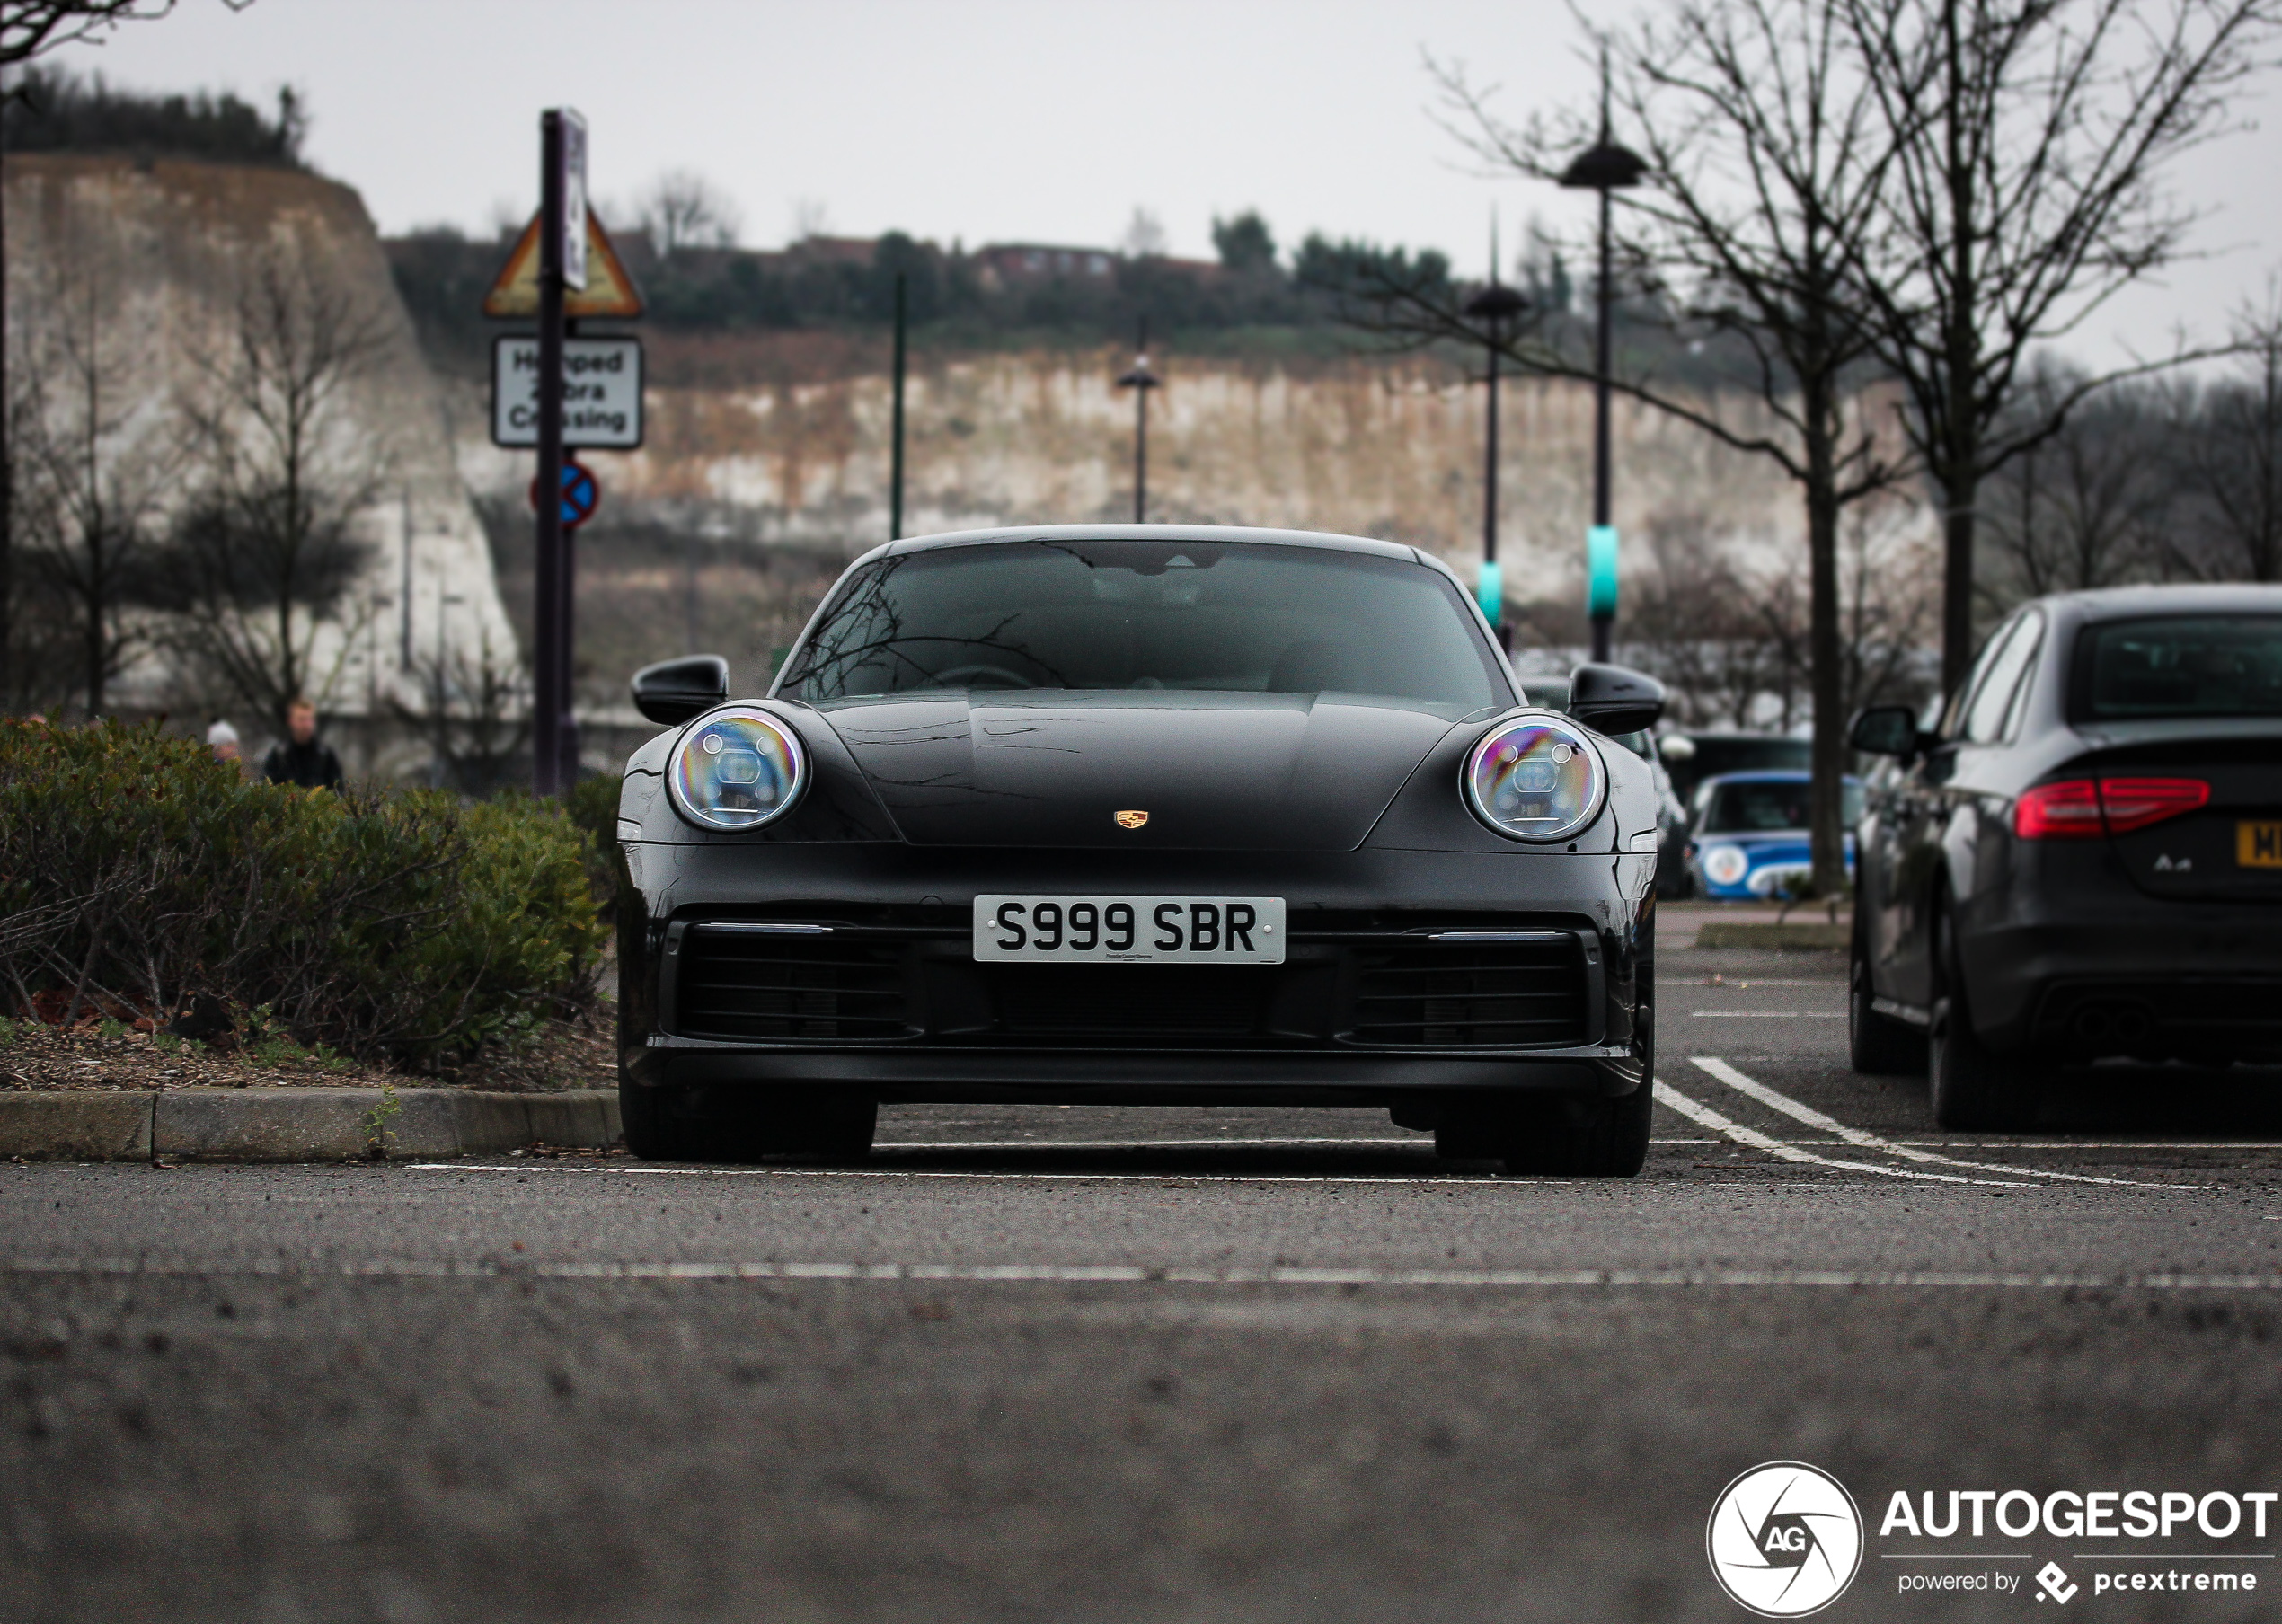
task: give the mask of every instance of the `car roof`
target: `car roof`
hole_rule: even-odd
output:
[[[1072,542],[1124,540],[1287,545],[1361,553],[1427,564],[1450,574],[1440,560],[1407,544],[1365,537],[1286,529],[1205,525],[1107,524],[1079,524],[977,529],[901,539],[872,550],[855,561],[950,547],[1056,540]]]
[[[2039,601],[2081,622],[2165,614],[2240,612],[2282,613],[2282,584],[2225,583],[2174,583],[2089,589],[2052,595]]]
[[[1810,746],[1810,740],[1794,734],[1740,731],[1719,731],[1682,728],[1671,730],[1671,737],[1684,737],[1695,743],[1755,743],[1779,742],[1795,744],[1803,747]]]
[[[1805,783],[1811,781],[1811,772],[1796,770],[1753,770],[1711,775],[1703,780],[1698,788],[1736,782],[1765,782]],[[1844,781],[1850,783],[1860,782],[1856,774],[1843,774]]]

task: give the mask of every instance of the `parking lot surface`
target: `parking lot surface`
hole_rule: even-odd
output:
[[[1740,1618],[1706,1568],[1703,1523],[1722,1485],[1757,1461],[1802,1459],[1846,1482],[1870,1522],[1864,1569],[1830,1618],[1977,1618],[2021,1613],[2036,1592],[1902,1592],[1908,1551],[1875,1535],[1891,1490],[2282,1487],[2282,1073],[2103,1068],[2069,1077],[2033,1133],[1976,1137],[1932,1131],[1920,1081],[1857,1077],[1845,1067],[1842,957],[1693,949],[1675,937],[1662,949],[1657,1143],[1636,1181],[1526,1180],[1434,1158],[1430,1139],[1363,1110],[906,1108],[883,1112],[880,1150],[864,1168],[668,1168],[592,1154],[375,1167],[18,1166],[0,1171],[0,1588],[8,1618],[224,1620],[1526,1620]],[[2098,1595],[2100,1617],[2271,1618],[2280,1572],[2256,1595]],[[2056,1558],[2084,1588],[2123,1559],[2039,1535],[1976,1549],[2017,1582]],[[2282,1537],[2203,1545],[2264,1575]]]

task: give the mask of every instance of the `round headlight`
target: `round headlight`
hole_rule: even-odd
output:
[[[1523,718],[1494,727],[1474,747],[1468,758],[1465,784],[1468,801],[1475,814],[1499,834],[1535,842],[1565,839],[1587,825],[1598,812],[1605,789],[1604,763],[1580,732],[1565,722],[1547,718]]]
[[[677,810],[702,827],[747,831],[780,816],[798,798],[808,774],[807,757],[795,731],[774,717],[756,709],[733,707],[709,713],[687,728],[674,755],[668,776],[669,794]]]

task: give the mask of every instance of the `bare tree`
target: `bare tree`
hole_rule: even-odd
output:
[[[173,9],[174,0],[0,0],[0,69],[16,66],[71,43],[94,40],[124,22],[163,18]],[[18,596],[15,508],[18,498],[14,480],[19,460],[13,445],[0,448],[0,702],[22,684],[14,609]],[[13,357],[7,347],[4,312],[0,312],[0,353]],[[252,0],[224,0],[232,10],[242,10]],[[12,409],[4,427],[13,430],[17,420]]]
[[[124,22],[161,18],[172,12],[175,0],[0,0],[0,66],[11,66],[72,42],[93,40]],[[233,11],[242,9],[252,0],[225,0]]]
[[[530,728],[530,686],[518,661],[494,649],[486,631],[473,658],[464,649],[443,651],[418,665],[421,702],[416,706],[392,699],[391,709],[399,719],[418,731],[430,745],[439,784],[473,795],[491,795],[509,781],[515,758],[527,746]]]
[[[1137,206],[1119,240],[1119,247],[1129,257],[1137,259],[1161,257],[1166,253],[1170,243],[1162,222],[1154,213],[1144,207]]]
[[[1622,382],[1627,393],[1738,449],[1768,458],[1800,488],[1807,524],[1814,779],[1810,808],[1815,885],[1827,896],[1844,887],[1842,781],[1845,756],[1837,562],[1840,518],[1846,507],[1889,486],[1903,472],[1897,450],[1860,408],[1860,389],[1874,339],[1858,284],[1895,154],[1835,14],[1820,0],[1680,0],[1665,15],[1605,36],[1614,113],[1646,158],[1650,185],[1623,194],[1623,255],[1677,323],[1732,349],[1744,360],[1738,384],[1760,409],[1756,422],[1739,425],[1714,398],[1683,393],[1637,374]],[[1538,178],[1559,178],[1572,154],[1608,136],[1612,110],[1507,128],[1456,70],[1437,70],[1462,136],[1485,158]],[[1527,337],[1509,348],[1525,370],[1572,377],[1591,375],[1584,356]],[[1411,305],[1411,319],[1458,337],[1464,326],[1449,309]]]
[[[791,240],[795,243],[827,234],[831,228],[829,207],[825,200],[812,197],[801,197],[793,200],[791,209]]]
[[[0,692],[0,709],[22,712],[52,710],[68,702],[80,666],[80,644],[71,630],[69,605],[48,581],[18,568],[6,581],[0,613],[4,613],[6,645],[12,655]],[[44,377],[27,357],[18,355],[6,372],[6,481],[12,495],[11,524],[17,539],[15,551],[22,552],[31,537],[53,534],[56,521],[40,471],[45,450],[46,384]]]
[[[314,664],[318,626],[340,606],[366,562],[369,548],[355,533],[355,517],[377,494],[384,469],[346,412],[344,395],[369,373],[382,351],[385,329],[354,295],[312,271],[295,253],[270,251],[248,267],[229,340],[220,353],[200,357],[202,384],[184,408],[205,463],[204,486],[182,513],[164,559],[176,648],[248,706],[284,723],[287,704],[297,694],[323,698]]]
[[[2196,215],[2162,192],[2157,181],[2172,159],[2227,129],[2226,94],[2253,72],[2282,7],[2273,0],[1835,0],[1899,160],[1882,195],[1881,260],[1862,278],[1878,311],[1880,358],[1909,389],[1911,433],[1944,507],[1943,682],[1954,688],[1973,655],[1974,544],[1984,480],[2058,430],[2078,403],[2110,383],[2208,353],[2179,347],[2169,356],[2084,376],[2035,410],[2027,406],[2025,367],[2033,351],[2075,331],[2118,290],[2178,258]]]
[[[2198,578],[2282,580],[2282,289],[2270,287],[2264,307],[2242,311],[2234,327],[2241,369],[2235,377],[2212,384],[2192,402],[2183,431],[2179,434],[2184,501],[2164,535],[2165,563],[2171,571]]]
[[[134,366],[124,347],[131,335],[107,305],[100,268],[109,255],[82,242],[75,281],[40,300],[51,320],[40,340],[20,343],[12,383],[22,408],[12,425],[13,520],[21,540],[27,586],[63,610],[70,624],[85,711],[92,719],[106,710],[108,685],[145,639],[146,629],[133,607],[146,596],[153,541],[164,493],[181,461],[167,413],[133,387]]]
[[[691,248],[724,248],[735,246],[742,221],[733,200],[701,173],[685,168],[661,172],[641,194],[635,203],[636,218],[656,253],[662,259]]]
[[[2143,576],[2154,565],[2162,534],[2177,506],[2177,441],[2172,411],[2162,394],[2149,385],[2122,383],[2079,402],[2048,437],[2029,446],[1985,482],[1982,508],[1993,555],[1979,571],[1978,590],[2000,613],[2021,599],[2050,592],[2101,587]],[[2021,393],[2020,417],[2048,422],[2059,400],[2080,390],[2085,374],[2042,357],[2031,365]]]
[[[1736,561],[1729,545],[1705,515],[1662,514],[1648,525],[1645,541],[1653,564],[1631,585],[1623,658],[1666,681],[1672,695],[1672,719],[1688,727],[1756,726],[1770,696],[1786,712],[1798,685],[1794,657],[1801,650],[1796,593],[1782,578],[1768,582]]]
[[[1850,715],[1873,703],[1917,703],[1933,691],[1938,673],[1926,658],[1938,621],[1939,576],[1937,553],[1924,534],[1924,508],[1890,495],[1851,508],[1843,537],[1841,560],[1844,712]]]

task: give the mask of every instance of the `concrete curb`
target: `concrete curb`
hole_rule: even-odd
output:
[[[606,1147],[622,1136],[615,1090],[519,1093],[441,1089],[395,1090],[395,1112],[388,1113],[386,1091],[369,1089],[255,1089],[192,1088],[160,1091],[0,1091],[0,1156],[53,1161],[181,1160],[280,1162],[367,1160],[376,1149],[392,1158],[496,1153],[537,1143],[576,1148]]]

